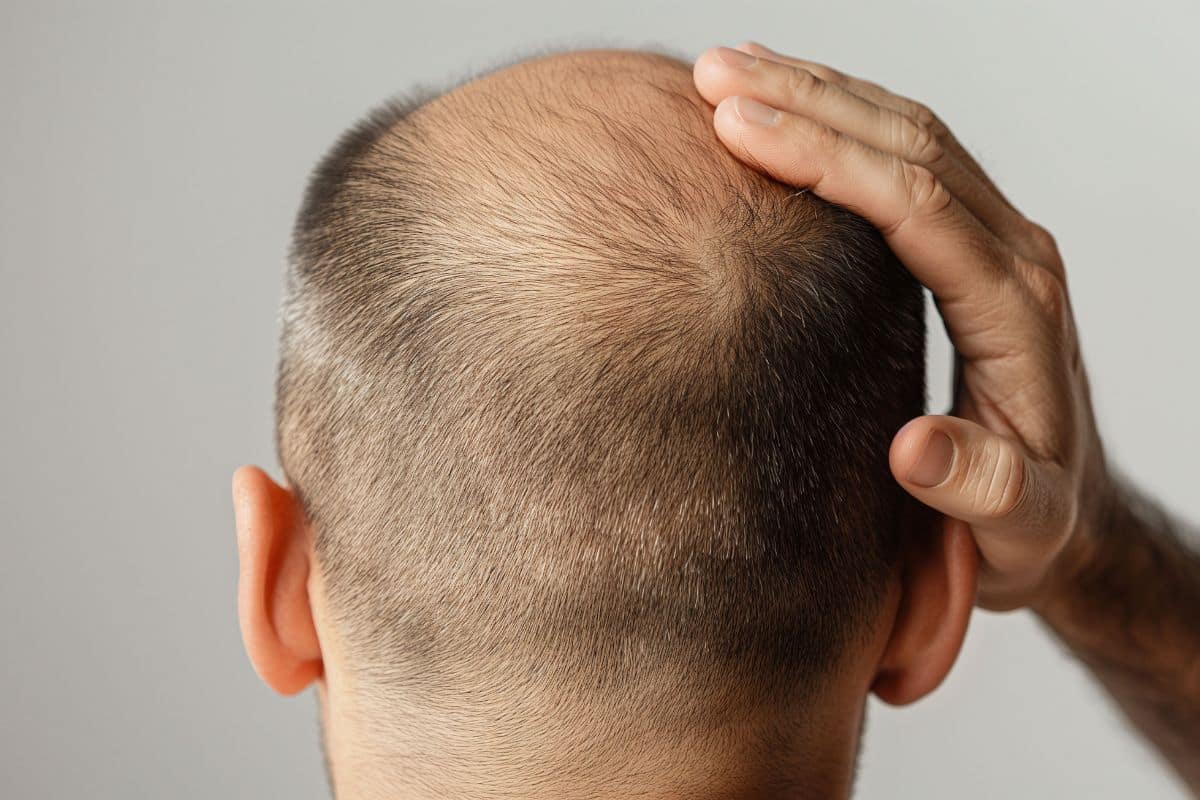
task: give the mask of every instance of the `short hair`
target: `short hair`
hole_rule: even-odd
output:
[[[297,221],[286,287],[276,409],[280,460],[308,515],[331,608],[359,684],[397,702],[461,709],[497,701],[488,691],[559,692],[608,715],[622,709],[669,726],[813,690],[878,608],[901,545],[901,492],[889,474],[886,451],[897,428],[924,408],[924,307],[919,288],[867,222],[804,191],[787,188],[739,164],[712,135],[712,111],[692,90],[688,67],[663,56],[583,52],[508,68],[429,102],[385,105],[344,136],[316,169]]]

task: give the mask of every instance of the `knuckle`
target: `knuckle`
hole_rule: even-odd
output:
[[[910,200],[911,214],[930,216],[942,213],[951,205],[953,199],[951,194],[932,171],[925,166],[905,161],[904,166],[904,180],[907,186]]]
[[[1056,240],[1052,233],[1044,227],[1035,223],[1029,223],[1027,235],[1036,252],[1052,258],[1057,258],[1058,248]]]
[[[941,143],[954,138],[949,129],[940,117],[928,107],[916,101],[909,101],[908,114],[915,124],[929,131],[936,141]]]
[[[1042,312],[1049,321],[1054,331],[1062,334],[1068,331],[1071,317],[1070,304],[1067,288],[1060,278],[1047,270],[1035,266],[1026,270],[1026,287]]]
[[[900,138],[901,148],[905,158],[917,164],[928,166],[939,162],[944,154],[942,146],[932,129],[927,126],[919,124],[905,118],[901,125]]]
[[[822,81],[815,75],[806,69],[800,68],[793,68],[787,71],[786,89],[793,96],[799,98],[808,98],[818,93],[821,89]]]
[[[979,451],[969,469],[976,512],[988,518],[997,519],[1009,517],[1021,506],[1027,484],[1027,472],[1024,460],[1013,449],[997,439],[989,439]]]
[[[820,64],[807,62],[802,64],[802,68],[816,78],[822,81],[830,83],[840,84],[844,83],[846,79],[843,74],[827,66]]]
[[[937,130],[941,123],[938,117],[930,108],[923,104],[915,101],[912,108],[912,116],[915,122],[920,126],[933,130]]]

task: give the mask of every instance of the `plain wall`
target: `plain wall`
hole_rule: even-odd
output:
[[[515,54],[572,45],[664,46],[685,56],[750,38],[863,75],[929,103],[945,117],[1018,206],[1055,231],[1067,261],[1101,422],[1113,459],[1177,511],[1200,519],[1194,452],[1200,443],[1197,364],[1200,138],[1198,7],[1190,2],[705,2],[302,3],[5,2],[0,10],[0,268],[0,491],[4,520],[0,567],[0,797],[318,798],[326,796],[313,697],[280,700],[258,682],[243,654],[235,619],[235,551],[228,477],[244,461],[275,468],[270,427],[277,302],[288,233],[308,169],[341,130],[376,101],[413,85],[458,79]],[[907,710],[873,706],[861,762],[858,796],[884,798],[1182,798],[1156,758],[1129,735],[1086,676],[1026,614],[979,614],[953,675],[933,697]],[[945,405],[948,349],[942,337],[933,348],[934,408]]]

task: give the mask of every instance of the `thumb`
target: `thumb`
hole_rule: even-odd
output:
[[[973,422],[950,416],[925,416],[910,421],[894,436],[889,455],[891,471],[903,488],[924,504],[971,525],[981,546],[986,549],[988,533],[1002,533],[1006,538],[1019,533],[1042,534],[1063,529],[1065,517],[1056,478],[1049,468],[1030,458],[1017,441],[994,433]]]

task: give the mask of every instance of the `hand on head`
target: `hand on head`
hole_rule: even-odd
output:
[[[417,104],[382,107],[341,140],[316,171],[295,231],[275,408],[284,486],[253,468],[236,473],[241,622],[248,654],[266,683],[289,694],[317,681],[332,781],[341,797],[385,783],[449,797],[490,789],[517,797],[534,785],[547,796],[758,796],[770,790],[825,797],[848,795],[867,692],[891,703],[911,703],[936,688],[957,656],[973,606],[1033,606],[1185,776],[1200,786],[1194,749],[1200,564],[1164,521],[1114,500],[1092,414],[1060,261],[1052,239],[1013,208],[930,111],[878,87],[753,46],[706,53],[694,67],[644,53],[584,52],[523,62]],[[959,355],[955,416],[916,416],[924,411],[924,305],[916,278],[932,290]],[[744,168],[728,151],[764,173],[812,192],[796,192]]]
[[[715,107],[715,132],[736,157],[780,181],[803,188],[860,214],[878,227],[899,259],[931,290],[957,352],[957,381],[953,416],[923,416],[908,423],[897,434],[890,452],[890,465],[898,483],[919,500],[950,517],[969,523],[980,552],[979,603],[997,609],[1036,605],[1089,548],[1088,536],[1110,492],[1068,296],[1063,263],[1051,236],[1010,204],[934,113],[925,106],[821,65],[782,56],[756,44],[706,51],[694,65],[697,90]]]

